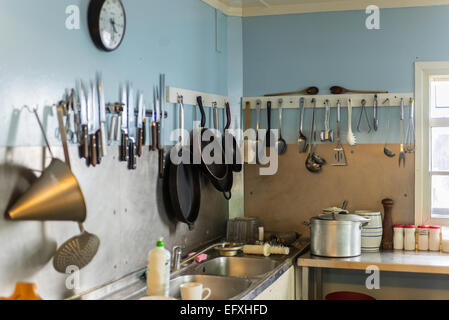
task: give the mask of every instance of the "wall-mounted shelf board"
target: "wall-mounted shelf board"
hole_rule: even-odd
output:
[[[205,107],[212,107],[212,103],[216,102],[218,108],[224,108],[226,102],[229,102],[229,97],[220,95],[207,93],[185,89],[183,89],[172,87],[167,87],[167,103],[178,103],[178,97],[179,95],[183,96],[183,100],[184,104],[189,105],[197,105],[197,97],[202,95],[203,105]]]
[[[324,108],[326,99],[330,101],[331,107],[335,107],[338,101],[340,101],[342,107],[348,107],[348,100],[351,99],[353,108],[362,106],[362,100],[366,99],[366,107],[373,107],[374,103],[374,94],[344,94],[342,95],[317,95],[313,96],[309,95],[286,96],[272,97],[245,97],[244,96],[242,106],[244,110],[247,101],[251,103],[251,109],[256,109],[256,103],[259,99],[262,103],[262,109],[266,108],[267,102],[271,100],[273,108],[278,108],[278,103],[279,99],[283,99],[282,108],[299,108],[299,102],[301,98],[305,98],[305,108],[312,108],[312,100],[316,99],[317,105],[316,103],[317,108]],[[389,93],[387,94],[378,94],[378,107],[396,106],[400,106],[400,102],[401,98],[404,99],[404,105],[408,106],[411,98],[415,98],[413,93]],[[390,100],[386,103],[383,103],[388,99]]]

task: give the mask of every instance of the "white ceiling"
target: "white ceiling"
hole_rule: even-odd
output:
[[[411,7],[420,6],[449,5],[449,0],[358,0],[201,0],[205,2],[229,15],[240,16],[254,16],[298,13],[332,11],[363,10],[368,6],[374,4],[381,8]]]

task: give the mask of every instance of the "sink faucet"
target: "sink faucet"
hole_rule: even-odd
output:
[[[220,242],[209,246],[193,255],[183,260],[181,260],[182,252],[182,247],[178,246],[173,247],[172,256],[173,254],[173,262],[172,271],[176,271],[180,269],[182,265],[183,265],[191,261],[192,261],[200,255],[208,251],[217,247],[223,247],[227,244],[224,242]]]

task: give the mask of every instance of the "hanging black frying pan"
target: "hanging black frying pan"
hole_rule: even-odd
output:
[[[168,174],[165,175],[168,186],[167,190],[169,194],[170,206],[174,213],[177,220],[188,225],[191,231],[198,216],[200,208],[201,196],[200,180],[198,167],[193,164],[189,161],[186,163],[182,162],[176,165],[171,159],[170,153],[168,156]],[[184,148],[184,138],[181,136],[181,148],[178,153],[179,157],[183,154],[186,158],[191,159],[190,148]],[[182,97],[179,97],[178,101],[180,108],[180,122],[181,132],[183,132],[184,126],[184,109]]]
[[[238,146],[235,138],[228,130],[230,126],[231,122],[231,115],[229,103],[226,103],[225,106],[227,119],[227,123],[224,129],[223,142],[223,148],[225,151],[227,158],[227,162],[226,163],[230,164],[231,168],[233,172],[242,172],[242,160],[240,150]],[[231,150],[229,150],[229,156],[226,152],[228,147],[226,141],[230,141],[228,143]],[[231,164],[229,160],[233,160]],[[233,157],[228,160],[231,156]]]
[[[211,141],[203,141],[202,137],[204,133],[208,130],[205,126],[206,122],[206,117],[202,101],[202,97],[198,95],[197,101],[201,114],[201,163],[200,167],[203,174],[205,175],[218,191],[222,192],[226,200],[230,200],[231,196],[232,196],[231,191],[233,183],[233,175],[232,168],[225,163],[225,156],[224,151],[220,146],[219,151],[222,155],[222,159],[221,163],[213,163],[209,164],[205,161],[203,152],[202,151]]]

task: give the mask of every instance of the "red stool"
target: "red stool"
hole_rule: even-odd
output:
[[[336,292],[328,294],[325,298],[325,300],[376,300],[376,299],[372,297],[365,294],[353,292],[347,292],[341,291],[343,292]]]

